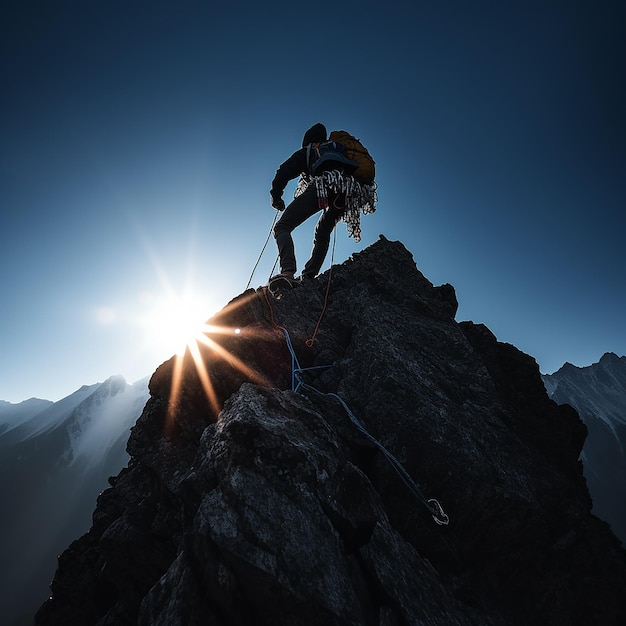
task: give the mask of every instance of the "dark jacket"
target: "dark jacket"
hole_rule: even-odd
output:
[[[308,174],[309,170],[307,162],[307,147],[303,147],[297,151],[283,163],[279,166],[272,183],[270,193],[273,203],[281,199],[285,188],[288,182],[298,177],[302,174]]]
[[[326,141],[327,135],[327,131],[324,125],[320,123],[316,123],[305,132],[302,142],[302,148],[294,153],[290,158],[280,165],[273,180],[270,192],[273,206],[282,199],[282,195],[288,182],[298,177],[302,174],[310,174],[310,165],[307,161],[307,147],[309,144],[322,142]]]

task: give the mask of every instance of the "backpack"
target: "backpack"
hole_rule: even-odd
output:
[[[342,130],[338,131],[332,131],[329,136],[330,142],[338,143],[343,146],[343,154],[352,161],[357,163],[357,167],[352,173],[356,181],[362,184],[370,184],[374,182],[375,174],[375,162],[369,152],[357,138],[345,131]]]
[[[307,146],[307,165],[311,174],[315,176],[327,171],[334,170],[338,170],[351,175],[358,167],[358,162],[349,158],[346,154],[344,145],[339,142],[331,140],[319,143],[312,143]]]

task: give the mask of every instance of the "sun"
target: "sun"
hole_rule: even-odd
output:
[[[201,295],[188,290],[180,294],[169,290],[162,294],[156,295],[145,292],[141,296],[144,309],[142,325],[147,334],[147,340],[159,354],[166,358],[175,354],[180,355],[184,354],[187,346],[193,344],[202,334],[206,320],[212,316],[215,311],[207,295]]]

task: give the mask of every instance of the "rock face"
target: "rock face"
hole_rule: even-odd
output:
[[[610,524],[614,533],[626,546],[626,357],[620,357],[613,353],[605,353],[597,364],[580,368],[568,363],[553,374],[542,376],[550,398],[559,404],[568,404],[575,408],[588,429],[588,435],[582,451],[583,470],[593,501],[593,512]]]
[[[587,432],[574,410],[549,400],[534,359],[497,340],[485,326],[455,322],[456,298],[452,286],[435,287],[425,279],[402,244],[382,239],[329,273],[276,300],[261,289],[244,293],[210,321],[214,327],[196,353],[164,363],[150,379],[151,396],[128,441],[131,461],[99,498],[91,530],[62,553],[49,600],[38,612],[36,624],[163,625],[292,625],[617,624],[626,623],[626,556],[608,526],[590,513],[591,503],[578,457]],[[434,522],[431,498],[437,498],[450,520],[447,526]],[[392,462],[396,459],[420,488],[417,495]]]

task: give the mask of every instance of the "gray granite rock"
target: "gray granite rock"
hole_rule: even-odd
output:
[[[400,243],[382,239],[324,275],[275,300],[262,288],[244,293],[210,321],[222,332],[211,332],[197,354],[163,363],[151,378],[151,398],[127,442],[131,461],[98,500],[92,529],[61,555],[50,600],[39,609],[36,624],[290,625],[621,624],[626,620],[626,555],[606,524],[594,517],[578,457],[587,432],[575,412],[548,399],[535,360],[509,345],[500,343],[485,326],[455,322],[456,298],[451,286],[435,287],[418,271],[411,255]],[[449,518],[448,526],[436,523],[432,498],[436,498]]]

